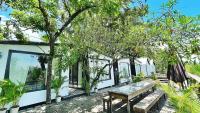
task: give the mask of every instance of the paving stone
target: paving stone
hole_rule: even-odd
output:
[[[103,113],[102,98],[104,94],[105,96],[109,88],[103,90],[101,90],[97,93],[93,94],[90,96],[86,96],[84,95],[82,96],[64,100],[57,104],[58,103],[53,103],[50,105],[45,105],[45,104],[31,108],[30,108],[20,111],[20,113]],[[150,112],[148,113],[174,113],[172,108],[169,107],[168,102],[164,102],[164,101],[165,100],[161,101],[161,109],[152,108]],[[126,103],[124,103],[119,100],[115,100],[113,109],[114,113],[126,113]]]

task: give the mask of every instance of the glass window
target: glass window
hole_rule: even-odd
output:
[[[45,88],[46,73],[47,63],[47,59],[44,54],[28,52],[16,51],[11,51],[10,54],[10,60],[9,67],[7,67],[9,71],[7,72],[6,76],[8,76],[10,80],[14,82],[15,83],[25,83],[25,89],[30,92],[31,91],[44,90]]]
[[[119,65],[119,77],[122,78],[129,78],[130,74],[129,67],[129,63],[124,62],[120,62]]]
[[[96,70],[92,72],[95,73],[96,76],[97,70],[98,70],[102,69],[106,64],[110,64],[110,61],[106,59],[92,59],[93,67],[94,65],[93,70]],[[100,81],[109,80],[111,79],[111,72],[110,65],[109,65],[105,67],[102,74],[101,75],[99,79]]]

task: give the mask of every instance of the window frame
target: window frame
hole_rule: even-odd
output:
[[[99,58],[87,57],[90,58],[92,60],[106,61],[109,63],[110,66],[111,62],[109,59]],[[111,74],[112,67],[111,69],[109,65],[109,73],[105,75],[108,75],[110,77],[107,79],[99,80],[99,82],[108,81],[106,80],[111,80],[112,79]],[[91,62],[91,61],[90,60],[90,62]]]
[[[38,55],[47,55],[48,57],[49,54],[37,52],[26,51],[18,50],[14,50],[10,49],[8,52],[8,54],[6,66],[5,72],[4,79],[11,79],[9,78],[10,76],[10,69],[12,54],[15,53],[27,54]],[[26,92],[29,93],[27,92],[32,92],[46,90],[46,86],[44,89],[32,90]],[[45,80],[46,82],[46,78],[45,76]],[[46,84],[45,82],[44,84]]]
[[[130,63],[126,62],[119,62],[118,66],[119,65],[118,69],[119,67],[120,69],[120,63],[125,64],[129,65],[128,66],[128,77],[131,77],[130,68]],[[120,75],[119,76],[120,78]]]

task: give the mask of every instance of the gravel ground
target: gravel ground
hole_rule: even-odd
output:
[[[64,100],[61,102],[57,104],[58,103],[53,103],[50,105],[48,105],[48,106],[44,104],[44,105],[37,106],[33,108],[23,109],[25,110],[20,111],[20,113],[104,113],[103,111],[102,100],[103,94],[104,96],[107,89],[106,90],[100,91],[97,93],[93,94],[90,96],[82,96]],[[159,106],[159,110],[157,107],[153,107],[150,111],[149,113],[172,113],[175,111],[169,106],[168,102],[161,99]],[[126,113],[126,103],[124,103],[119,100],[115,100],[113,103],[114,105],[113,109],[114,113]],[[137,99],[133,101],[133,104],[140,100],[141,99]]]

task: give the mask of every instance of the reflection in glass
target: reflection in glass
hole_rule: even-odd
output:
[[[93,67],[95,71],[92,72],[95,73],[96,76],[97,70],[98,70],[102,69],[106,64],[110,64],[110,61],[105,59],[92,59],[93,65],[95,67]],[[111,72],[110,67],[109,65],[105,67],[102,74],[101,75],[99,79],[100,81],[107,80],[111,79],[110,70]]]
[[[130,75],[129,70],[129,64],[124,62],[120,62],[119,65],[119,77],[122,78],[129,78]]]
[[[40,54],[26,53],[22,53],[16,52],[18,53],[12,53],[11,58],[10,64],[9,79],[15,83],[25,83],[25,87],[27,91],[31,91],[44,90],[45,88],[46,69],[47,65],[47,61],[45,56]]]

